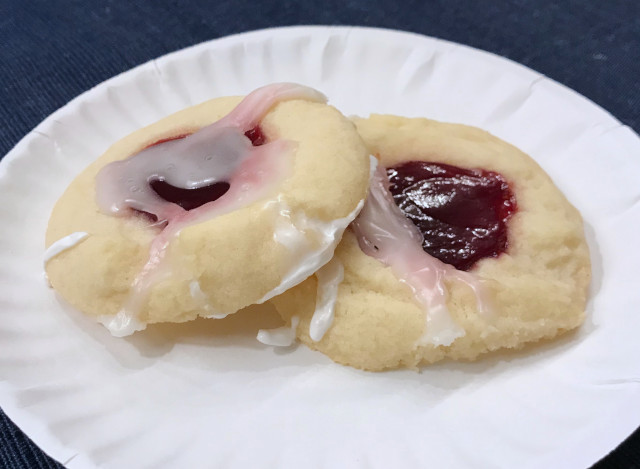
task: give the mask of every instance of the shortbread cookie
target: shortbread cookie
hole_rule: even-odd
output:
[[[378,115],[354,121],[367,146],[380,162],[365,207],[345,234],[332,262],[306,281],[272,300],[287,323],[295,316],[299,340],[324,353],[337,362],[368,370],[416,366],[444,359],[475,360],[480,354],[503,348],[518,348],[527,343],[550,338],[582,324],[590,278],[590,260],[580,215],[533,160],[518,149],[479,129],[427,120]]]
[[[261,303],[302,281],[330,260],[344,230],[361,208],[369,182],[369,155],[352,122],[328,105],[320,93],[300,85],[280,84],[260,88],[243,99],[236,97],[218,98],[176,113],[117,142],[72,182],[53,210],[46,237],[49,258],[45,268],[51,284],[72,305],[103,322],[115,335],[126,335],[150,323],[187,321],[198,316],[223,317],[251,304]]]

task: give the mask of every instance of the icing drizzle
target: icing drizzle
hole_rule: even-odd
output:
[[[310,276],[321,267],[330,262],[343,233],[346,228],[356,217],[364,205],[364,200],[360,201],[354,210],[344,217],[327,222],[307,217],[303,211],[292,212],[283,201],[279,200],[267,204],[277,209],[277,217],[274,232],[274,240],[288,249],[291,267],[278,286],[257,302],[259,304],[264,302],[271,298],[280,294],[301,282]],[[308,233],[313,233],[315,239],[310,239]]]
[[[43,276],[47,286],[52,289],[52,286],[48,278],[46,271],[46,266],[49,261],[61,253],[74,247],[85,240],[90,234],[86,232],[75,232],[56,241],[49,246],[44,253],[43,266],[45,270]]]
[[[488,313],[488,305],[479,282],[475,276],[466,272],[459,271],[424,252],[422,248],[422,235],[411,221],[407,219],[395,203],[388,189],[389,183],[385,169],[380,167],[375,170],[367,200],[361,212],[352,225],[360,246],[363,252],[390,267],[398,279],[409,286],[418,302],[426,309],[426,323],[425,332],[417,344],[450,345],[456,338],[464,336],[465,332],[451,317],[446,304],[447,293],[444,281],[446,277],[455,279],[468,285],[476,295],[480,312]]]
[[[333,322],[335,309],[338,293],[338,288],[344,277],[344,268],[341,262],[335,257],[327,264],[316,272],[317,282],[318,280],[315,310],[310,323],[309,334],[311,339],[316,342],[321,340]]]
[[[45,266],[50,260],[58,255],[63,252],[75,246],[86,239],[90,234],[86,232],[75,232],[64,237],[53,243],[46,249],[43,262]]]

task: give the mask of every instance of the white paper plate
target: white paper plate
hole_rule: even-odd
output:
[[[0,404],[7,414],[49,454],[72,467],[240,467],[377,468],[400,467],[584,468],[603,456],[640,424],[640,260],[636,242],[640,226],[640,139],[593,103],[529,69],[484,52],[413,34],[361,28],[298,27],[254,32],[205,43],[155,60],[99,85],[49,117],[15,147],[0,165],[0,369]],[[176,110],[219,95],[241,94],[273,81],[296,81],[321,89],[345,114],[391,113],[478,125],[523,149],[539,161],[584,216],[594,264],[594,279],[587,323],[576,335],[517,354],[497,354],[474,364],[443,363],[417,372],[366,373],[337,365],[303,347],[282,354],[254,341],[255,329],[235,319],[220,324],[204,321],[173,327],[158,326],[126,340],[113,339],[104,329],[63,305],[45,285],[42,276],[43,239],[48,216],[56,199],[76,174],[119,138]],[[263,324],[278,322],[269,313],[254,320]]]

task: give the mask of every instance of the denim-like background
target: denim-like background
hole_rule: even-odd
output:
[[[551,0],[403,0],[348,0],[298,1],[288,0],[236,1],[160,0],[154,1],[100,0],[0,0],[0,155],[4,155],[27,133],[48,115],[82,92],[119,73],[171,51],[229,34],[275,26],[313,24],[372,26],[406,30],[446,39],[496,53],[526,65],[572,88],[602,106],[625,124],[640,132],[640,0],[566,0],[562,2]],[[57,468],[61,466],[46,456],[0,411],[0,468]],[[640,429],[615,451],[596,465],[596,469],[621,468],[640,468]]]

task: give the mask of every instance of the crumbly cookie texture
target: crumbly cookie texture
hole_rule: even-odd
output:
[[[385,168],[412,159],[450,164],[465,168],[478,168],[498,172],[507,180],[517,199],[518,209],[508,223],[508,251],[496,258],[486,258],[478,262],[470,272],[480,278],[490,298],[492,315],[479,314],[475,296],[468,286],[448,280],[448,307],[455,320],[467,333],[448,346],[416,345],[425,330],[425,311],[417,304],[409,287],[397,280],[390,268],[362,252],[353,233],[347,231],[336,252],[336,258],[344,265],[344,281],[340,284],[333,325],[319,342],[312,341],[308,335],[310,321],[315,307],[317,280],[315,276],[272,300],[281,315],[288,322],[293,315],[300,317],[297,333],[299,339],[310,347],[326,354],[336,362],[367,370],[381,370],[395,368],[411,368],[445,359],[474,360],[484,353],[503,348],[521,348],[524,344],[552,338],[579,326],[583,320],[591,274],[589,253],[579,212],[571,205],[536,162],[515,147],[479,129],[461,125],[375,114],[368,119],[355,119],[357,128],[370,150]]]
[[[212,100],[179,112],[123,138],[81,173],[71,184],[56,204],[51,216],[46,236],[46,247],[73,232],[83,231],[91,235],[77,245],[61,253],[47,263],[46,269],[51,285],[72,305],[90,316],[111,316],[119,311],[130,294],[132,283],[148,259],[150,245],[158,230],[142,217],[115,217],[101,212],[95,202],[95,177],[99,170],[110,162],[123,159],[160,140],[191,133],[225,116],[241,101],[240,96]],[[167,254],[173,276],[156,284],[139,313],[139,320],[145,323],[186,321],[213,312],[232,313],[259,300],[281,282],[291,265],[290,255],[286,247],[274,241],[274,214],[259,201],[238,210],[183,229],[171,242]],[[260,122],[261,129],[268,139],[283,139],[295,142],[291,172],[278,189],[282,199],[292,212],[303,211],[306,217],[326,222],[344,217],[354,210],[367,194],[369,155],[353,124],[330,105],[302,100],[291,100],[276,104]],[[192,295],[194,279],[209,303],[209,310],[204,312],[202,294]]]

